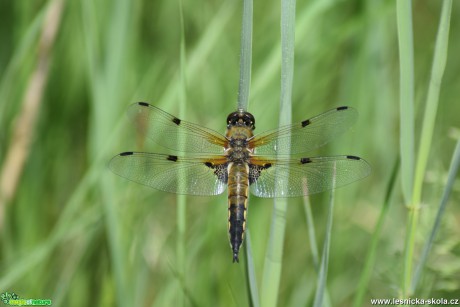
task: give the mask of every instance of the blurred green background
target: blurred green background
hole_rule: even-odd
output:
[[[107,169],[111,157],[122,151],[166,151],[136,137],[135,127],[125,118],[127,105],[137,101],[145,101],[176,115],[184,111],[184,118],[224,133],[226,116],[236,108],[238,85],[242,1],[183,1],[185,48],[186,109],[178,109],[181,88],[180,55],[181,21],[178,1],[37,0],[33,1],[0,1],[0,163],[4,185],[13,185],[10,197],[1,186],[0,292],[13,291],[23,298],[50,298],[55,306],[170,306],[180,304],[202,306],[248,306],[248,290],[244,263],[233,264],[227,237],[227,197],[186,197],[185,278],[179,278],[176,251],[176,196],[144,187],[116,176]],[[351,1],[297,0],[296,39],[293,97],[293,121],[300,121],[342,104],[352,106],[361,113],[357,124],[348,132],[312,155],[351,154],[361,156],[372,165],[372,176],[336,191],[334,218],[327,283],[331,306],[348,306],[352,303],[376,222],[383,203],[392,168],[399,155],[399,72],[395,1]],[[460,5],[453,3],[447,64],[443,81],[432,146],[423,188],[422,208],[416,236],[415,264],[432,226],[444,186],[460,123],[460,39]],[[249,111],[255,115],[258,133],[276,127],[278,122],[280,85],[280,2],[254,1],[253,65]],[[303,199],[289,199],[278,306],[308,306],[312,304],[317,275],[312,260]],[[457,179],[416,296],[427,298],[460,298],[460,184]],[[398,179],[378,244],[376,260],[366,292],[365,306],[370,305],[368,298],[399,297],[407,214]],[[438,0],[413,1],[416,147],[425,104],[435,42],[442,2]],[[260,285],[272,213],[273,200],[251,197],[248,219],[256,273]],[[328,192],[311,197],[317,241],[321,252],[326,224]],[[9,160],[8,155],[16,146],[19,151]],[[20,166],[8,173],[8,163]]]

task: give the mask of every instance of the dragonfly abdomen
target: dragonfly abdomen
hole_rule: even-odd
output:
[[[247,208],[249,181],[248,175],[249,171],[249,166],[245,163],[230,163],[228,167],[228,227],[230,244],[233,252],[233,262],[239,262],[238,256],[239,250],[243,241],[246,224]]]

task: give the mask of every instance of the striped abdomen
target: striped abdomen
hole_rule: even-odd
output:
[[[248,180],[249,170],[249,166],[244,163],[229,163],[228,168],[228,227],[230,244],[233,252],[233,262],[239,262],[238,255],[240,247],[243,241],[246,224],[247,202],[248,198],[249,178]]]

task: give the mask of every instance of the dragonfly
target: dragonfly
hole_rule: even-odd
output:
[[[225,135],[209,128],[180,119],[144,101],[130,105],[127,112],[140,133],[162,146],[177,153],[178,155],[131,151],[120,153],[111,159],[109,166],[114,173],[131,181],[166,192],[198,196],[206,196],[219,195],[228,189],[228,234],[234,262],[239,262],[239,252],[243,241],[246,228],[249,192],[257,197],[271,198],[299,197],[326,191],[352,183],[369,175],[371,169],[369,164],[362,158],[352,155],[309,157],[294,157],[322,146],[345,131],[357,120],[358,114],[354,108],[343,106],[335,108],[312,118],[254,135],[255,119],[252,114],[241,109],[229,114],[226,123],[227,127]]]

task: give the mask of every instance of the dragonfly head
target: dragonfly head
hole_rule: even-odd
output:
[[[236,127],[234,126],[241,127],[246,127],[251,129],[252,130],[256,129],[255,128],[255,121],[254,117],[251,113],[247,112],[245,112],[242,108],[237,111],[229,114],[227,118],[227,128]]]

